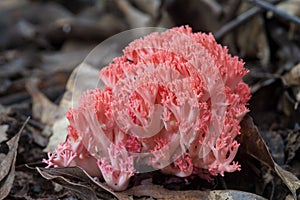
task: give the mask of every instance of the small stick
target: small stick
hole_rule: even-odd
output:
[[[227,23],[223,26],[221,27],[219,31],[217,31],[214,35],[217,41],[221,39],[229,32],[233,30],[243,24],[249,21],[255,16],[265,11],[265,9],[260,7],[256,7],[252,8],[240,15],[235,19]],[[277,4],[282,1],[280,0],[274,0],[269,3],[270,5],[275,4]]]
[[[300,26],[300,18],[289,14],[277,8],[273,5],[263,0],[248,0],[249,2],[254,4],[264,9],[271,11],[276,15],[290,21],[295,23],[296,24]]]

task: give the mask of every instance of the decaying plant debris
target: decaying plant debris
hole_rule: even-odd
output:
[[[298,22],[300,14],[300,0],[273,1],[255,0],[205,0],[201,1],[195,0],[186,1],[182,0],[76,0],[71,2],[62,0],[1,0],[0,5],[0,167],[0,199],[112,199],[158,199],[175,197],[193,199],[221,199],[221,196],[237,199],[288,199],[299,198],[300,158],[300,110],[299,106],[300,96],[299,66],[300,58],[300,27]],[[227,45],[231,54],[237,55],[244,60],[250,72],[243,80],[251,86],[252,97],[249,103],[250,112],[241,123],[242,133],[238,139],[241,144],[237,157],[242,167],[242,171],[220,176],[210,183],[196,178],[187,182],[175,177],[154,172],[139,175],[132,180],[128,190],[120,193],[109,192],[105,185],[99,185],[81,169],[62,169],[58,171],[45,170],[41,160],[45,155],[44,149],[50,150],[59,142],[64,141],[65,136],[58,134],[65,130],[64,113],[70,105],[71,86],[73,79],[72,72],[95,46],[107,38],[125,30],[138,27],[157,26],[168,28],[187,24],[195,31],[213,32],[219,43]],[[70,170],[76,174],[76,176],[69,175]],[[90,61],[101,64],[101,60]],[[89,74],[96,70],[90,69]],[[28,116],[32,117],[26,121]]]

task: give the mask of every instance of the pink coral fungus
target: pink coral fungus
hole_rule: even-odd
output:
[[[223,176],[225,172],[233,172],[240,169],[240,165],[234,161],[239,145],[235,139],[240,132],[239,122],[248,111],[246,104],[250,97],[250,89],[241,79],[248,71],[237,57],[230,56],[226,48],[219,45],[211,34],[193,33],[190,27],[185,26],[168,30],[162,33],[154,33],[132,42],[125,48],[123,56],[114,59],[112,64],[100,70],[100,78],[105,84],[103,91],[98,88],[86,92],[79,101],[79,107],[68,110],[67,117],[69,121],[68,137],[65,143],[61,144],[54,153],[49,153],[49,159],[44,161],[49,166],[60,167],[77,166],[81,167],[93,176],[102,177],[111,188],[117,191],[123,190],[127,188],[131,177],[135,174],[151,170],[159,170],[163,173],[175,175],[179,177],[187,177],[191,175],[197,175],[208,180],[219,174]]]

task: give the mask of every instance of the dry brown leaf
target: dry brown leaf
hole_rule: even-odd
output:
[[[0,128],[0,143],[8,139],[7,138],[6,132],[9,126],[7,125],[1,125]]]
[[[284,85],[290,87],[292,92],[291,93],[287,92],[284,92],[284,96],[283,94],[282,99],[283,104],[282,108],[284,112],[287,116],[290,116],[296,111],[300,101],[300,63],[296,64],[291,70],[282,76],[281,79]]]
[[[73,192],[77,196],[81,198],[79,199],[94,200],[101,199],[106,200],[117,199],[114,193],[108,189],[105,185],[100,183],[96,181],[90,176],[82,169],[78,167],[60,168],[54,168],[48,169],[36,167],[37,171],[47,180],[51,180],[67,188]]]
[[[253,121],[251,117],[247,115],[246,115],[240,124],[241,126],[241,134],[237,137],[237,141],[241,144],[240,147],[239,151],[240,151],[245,154],[247,154],[253,157],[265,165],[273,169],[274,169],[274,162],[269,152],[267,147],[264,142],[257,128],[253,123]]]
[[[296,200],[297,198],[296,190],[300,188],[300,182],[298,178],[291,173],[283,169],[278,165],[274,161],[268,149],[257,128],[253,123],[251,116],[246,115],[241,123],[241,135],[238,136],[237,139],[240,144],[240,151],[251,156],[270,168],[277,174],[288,188],[293,195],[294,199]]]
[[[257,195],[241,191],[227,190],[221,190],[203,191],[197,190],[181,191],[167,190],[161,186],[149,184],[147,185],[142,185],[134,187],[126,191],[116,193],[119,199],[120,200],[132,200],[132,196],[139,197],[143,197],[148,196],[154,199],[163,200],[183,200],[181,199],[190,200],[197,200],[201,199],[206,200],[215,200],[238,199],[243,199],[248,200],[253,199],[262,200],[266,199]]]
[[[26,84],[26,88],[32,97],[33,101],[33,106],[32,110],[33,114],[33,118],[40,119],[42,123],[49,125],[52,125],[59,115],[61,115],[61,111],[59,110],[58,106],[53,103],[42,93],[41,93],[37,87],[38,80],[36,79],[30,79]]]
[[[57,148],[58,144],[64,142],[67,136],[68,119],[67,121],[66,117],[62,117],[61,119],[57,120],[54,124],[52,128],[52,134],[46,147],[43,151],[46,152],[52,152]]]
[[[298,178],[290,172],[281,168],[280,166],[275,163],[275,172],[278,174],[285,184],[289,189],[292,193],[295,200],[297,200],[297,196],[296,189],[297,191],[300,187],[300,182]]]
[[[296,154],[296,153],[300,148],[300,131],[298,130],[294,130],[296,131],[288,131],[288,134],[285,140],[286,142],[285,146],[285,150],[287,153],[287,155],[286,162],[289,163],[293,160]]]
[[[291,15],[298,16],[300,16],[300,0],[286,0],[288,1],[284,1],[278,4],[277,7],[278,9],[282,10],[287,13]]]
[[[282,76],[282,80],[284,85],[289,86],[296,85],[300,85],[300,63],[299,63],[291,69],[290,72],[287,73]]]
[[[79,197],[82,199],[111,199],[116,198],[120,200],[131,200],[135,197],[148,197],[154,199],[177,200],[185,199],[189,200],[194,199],[214,200],[237,199],[251,199],[264,200],[265,198],[254,194],[241,191],[227,190],[199,191],[201,190],[178,191],[170,190],[163,188],[163,186],[153,185],[151,182],[143,181],[144,184],[134,187],[122,192],[112,192],[106,185],[96,181],[83,170],[78,167],[62,168],[58,168],[46,169],[37,167],[38,172],[45,178],[53,181],[64,186],[72,191]]]
[[[8,148],[9,146],[9,151],[0,164],[0,200],[4,199],[9,193],[11,189],[14,180],[15,174],[15,164],[19,139],[22,132],[29,119],[28,117],[27,119],[17,134],[7,142]]]
[[[98,74],[99,70],[86,63],[83,63],[77,67],[72,73],[67,83],[66,88],[67,91],[64,94],[59,106],[59,109],[61,113],[65,113],[68,109],[72,107],[76,107],[78,103],[78,99],[83,95],[84,91],[96,87],[99,79]],[[62,114],[59,119],[56,119],[53,125],[52,129],[53,133],[46,148],[43,150],[47,152],[52,152],[56,148],[58,144],[65,141],[67,134],[67,130],[68,122],[64,114]],[[80,76],[76,75],[80,72]]]
[[[12,187],[15,175],[15,160],[14,158],[13,163],[8,174],[7,175],[4,179],[0,181],[1,186],[0,191],[0,200],[4,199],[9,193]]]

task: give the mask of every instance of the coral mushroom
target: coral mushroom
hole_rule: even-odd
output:
[[[69,122],[68,137],[65,143],[61,144],[54,153],[49,153],[48,158],[43,160],[50,167],[57,167],[80,166],[92,176],[102,177],[109,186],[116,191],[125,190],[128,186],[129,180],[134,174],[145,172],[145,166],[153,170],[159,170],[163,173],[175,175],[179,177],[187,177],[191,175],[197,175],[208,180],[219,174],[223,176],[225,172],[233,172],[240,169],[240,165],[234,161],[239,145],[235,139],[240,132],[239,122],[248,111],[246,104],[250,97],[249,87],[242,81],[242,77],[249,71],[244,68],[244,63],[237,58],[229,55],[227,49],[216,43],[215,38],[211,34],[195,33],[187,26],[170,29],[160,34],[154,33],[132,42],[125,48],[123,56],[114,59],[112,63],[100,71],[100,78],[105,84],[103,91],[98,88],[86,92],[79,101],[79,107],[70,109],[67,114]]]

